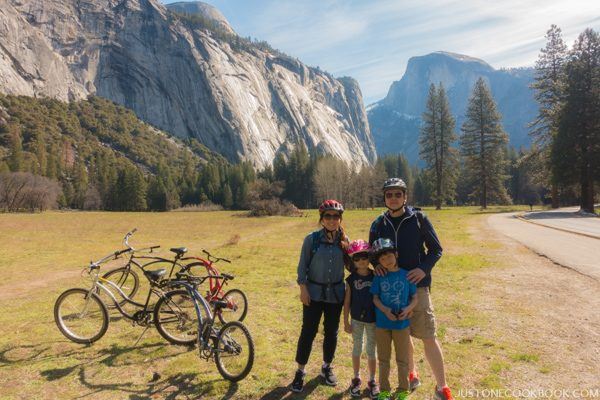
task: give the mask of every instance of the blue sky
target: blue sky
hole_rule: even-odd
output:
[[[588,26],[600,31],[600,1],[584,0],[493,1],[473,0],[452,1],[442,0],[401,1],[385,0],[312,0],[300,1],[278,0],[204,0],[216,7],[224,14],[238,34],[268,41],[273,46],[311,66],[318,66],[336,76],[350,75],[359,81],[366,105],[383,98],[392,82],[401,78],[410,57],[441,50],[459,53],[483,59],[496,68],[505,67],[532,66],[545,43],[544,34],[552,23],[562,27],[564,40],[571,46],[577,35]],[[163,4],[175,1],[163,0]]]

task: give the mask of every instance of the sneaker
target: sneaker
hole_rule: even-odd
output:
[[[357,377],[352,379],[349,391],[352,397],[360,397],[361,391],[361,383],[362,383],[360,378]]]
[[[369,395],[370,399],[377,399],[380,393],[380,389],[378,384],[377,384],[375,380],[372,380],[368,382]]]
[[[377,398],[377,400],[391,400],[392,398],[391,393],[388,391],[382,391],[384,392],[380,392]]]
[[[453,400],[453,398],[449,387],[445,385],[442,389],[438,390],[436,386],[435,394],[434,396],[435,400]]]
[[[333,374],[333,369],[330,364],[327,366],[323,366],[321,370],[321,374],[320,375],[325,379],[325,383],[330,386],[336,386],[337,384],[337,379],[334,373]]]
[[[409,375],[409,389],[411,392],[413,391],[421,385],[418,374],[415,372],[411,371]]]
[[[291,391],[296,393],[300,393],[303,389],[304,383],[305,372],[298,369],[296,372],[295,377],[291,385]]]
[[[410,393],[409,391],[401,391],[397,393],[396,400],[404,400],[408,399],[408,397]]]

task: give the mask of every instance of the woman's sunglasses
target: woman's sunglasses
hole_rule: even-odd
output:
[[[323,217],[323,219],[328,220],[340,220],[341,218],[342,217],[338,214],[324,214]]]
[[[363,254],[359,254],[359,255],[352,256],[352,260],[356,262],[362,260],[367,260],[369,259],[368,255]]]
[[[402,198],[404,195],[404,193],[400,192],[390,193],[392,192],[386,192],[385,194],[385,198],[390,199],[394,197],[397,198]]]

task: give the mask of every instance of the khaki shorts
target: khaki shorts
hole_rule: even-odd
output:
[[[413,315],[410,319],[410,332],[411,336],[420,339],[436,338],[436,325],[434,311],[430,296],[429,289],[428,287],[418,287],[416,294],[418,299],[418,303],[413,311]]]

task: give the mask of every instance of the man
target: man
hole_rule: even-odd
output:
[[[384,182],[383,190],[385,205],[389,210],[374,220],[371,226],[369,238],[370,245],[379,238],[388,238],[394,242],[398,253],[398,266],[409,271],[407,275],[409,281],[417,285],[417,293],[418,303],[410,319],[410,326],[411,336],[423,340],[425,354],[436,380],[435,400],[453,400],[451,392],[446,383],[442,350],[436,336],[436,325],[430,296],[431,276],[431,271],[442,254],[442,248],[434,229],[427,217],[417,209],[407,206],[407,187],[404,181],[398,178],[390,178]],[[412,341],[411,340],[409,366],[410,373],[409,378],[411,391],[421,385],[414,365]],[[378,267],[376,274],[384,274],[383,270]]]

